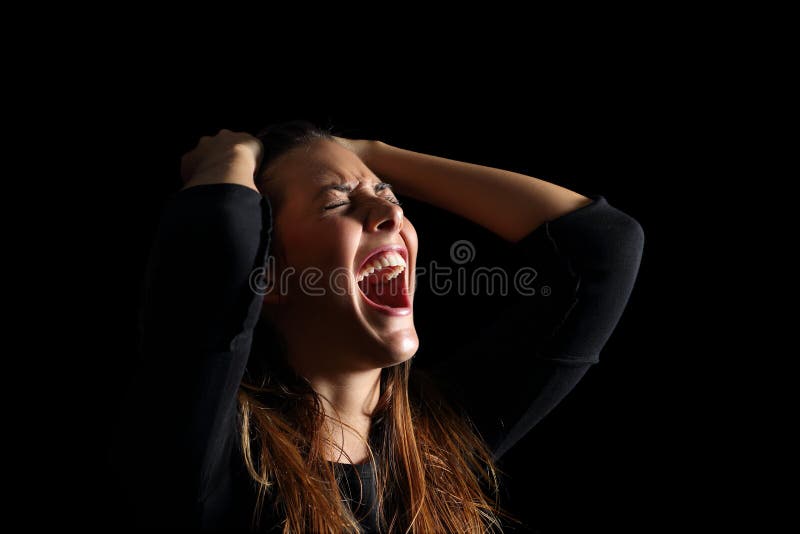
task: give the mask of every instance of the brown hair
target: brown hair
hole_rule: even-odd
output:
[[[382,369],[380,398],[372,416],[370,435],[367,440],[377,491],[378,518],[382,532],[400,533],[461,532],[502,532],[499,516],[517,521],[499,506],[498,468],[494,464],[490,450],[470,420],[446,400],[424,372],[412,367],[413,358],[401,364]],[[288,365],[281,335],[263,313],[255,333],[250,361],[238,395],[242,452],[248,472],[257,485],[258,493],[253,519],[254,529],[262,523],[261,513],[268,499],[272,504],[272,513],[284,520],[283,531],[328,533],[359,532],[358,521],[344,501],[338,486],[334,463],[325,459],[324,451],[335,446],[323,430],[327,418],[320,395]],[[258,137],[264,142],[266,163],[262,162],[258,180],[271,161],[293,147],[321,138],[332,139],[331,135],[306,122],[296,121],[266,128]]]

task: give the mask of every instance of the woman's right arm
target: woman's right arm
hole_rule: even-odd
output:
[[[236,397],[250,351],[253,330],[260,314],[262,299],[251,287],[251,274],[266,265],[271,229],[271,209],[268,201],[256,188],[252,179],[260,156],[258,141],[248,135],[222,131],[216,136],[204,139],[181,161],[185,187],[171,197],[163,212],[147,266],[139,324],[140,360],[130,400],[131,419],[122,423],[122,438],[129,441],[132,478],[139,480],[133,496],[148,524],[196,526],[208,523],[206,502],[215,491],[229,483],[231,453],[235,448]]]

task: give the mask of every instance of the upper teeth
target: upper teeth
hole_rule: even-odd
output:
[[[401,255],[395,252],[387,251],[379,254],[371,258],[362,268],[356,277],[356,281],[360,282],[367,276],[376,272],[380,271],[382,276],[380,278],[384,280],[389,280],[394,278],[406,269],[406,265],[405,261]]]

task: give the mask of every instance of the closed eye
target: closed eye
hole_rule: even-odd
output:
[[[335,208],[350,204],[350,202],[339,202],[341,203],[337,203],[325,206],[324,209],[327,210],[335,209]]]
[[[331,210],[343,206],[350,204],[350,201],[341,201],[324,206],[324,210]],[[399,200],[392,196],[385,197],[381,197],[398,206],[402,206]]]
[[[376,193],[382,191],[386,190],[391,191],[392,189],[392,185],[385,182],[381,182],[375,186]],[[402,205],[396,197],[392,194],[393,195],[384,197],[391,202],[399,206]]]
[[[330,184],[324,186],[319,190],[318,195],[325,193],[327,191],[334,190],[343,193],[349,193],[353,191],[353,186],[348,184]],[[376,194],[386,190],[391,192],[392,188],[391,184],[384,182],[380,182],[374,185],[374,190]],[[351,202],[343,201],[338,201],[324,206],[324,210],[331,210],[348,204]],[[400,206],[402,205],[393,194],[387,196],[381,197],[396,205]]]

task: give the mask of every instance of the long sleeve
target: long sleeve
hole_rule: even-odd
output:
[[[477,339],[432,366],[430,373],[460,404],[492,448],[495,460],[502,456],[552,410],[576,385],[592,365],[598,362],[600,353],[616,326],[626,306],[637,276],[644,245],[644,231],[636,220],[610,205],[602,195],[591,195],[592,203],[542,225],[510,247],[535,274],[534,295],[520,295],[511,277],[509,305],[480,332]]]
[[[231,460],[235,445],[236,397],[250,352],[253,333],[263,301],[251,287],[251,275],[266,264],[271,232],[271,207],[266,197],[244,186],[229,184],[208,184],[185,189],[172,196],[163,211],[149,260],[140,315],[140,356],[130,397],[130,420],[123,427],[128,450],[125,462],[131,466],[130,479],[134,484],[133,495],[142,523],[175,526],[200,526],[214,523],[220,518],[206,517],[226,507],[213,502],[217,493],[230,494]]]

